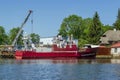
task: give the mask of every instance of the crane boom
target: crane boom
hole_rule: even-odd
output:
[[[20,29],[17,34],[12,44],[12,46],[16,46],[15,45],[22,31],[22,29],[24,25],[27,21],[29,17],[33,11],[31,10],[29,10],[29,12],[23,23],[21,25]]]

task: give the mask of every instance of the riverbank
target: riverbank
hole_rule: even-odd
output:
[[[96,55],[96,59],[111,59],[114,58],[110,55]]]
[[[15,56],[15,53],[12,51],[0,51],[0,58],[13,58],[14,60]]]

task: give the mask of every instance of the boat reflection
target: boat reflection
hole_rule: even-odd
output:
[[[55,64],[86,64],[84,63],[88,64],[86,63],[92,64],[96,63],[96,60],[94,59],[82,59],[68,58],[64,58],[60,59],[24,59],[20,60],[8,59],[7,60],[3,59],[0,60],[0,63],[3,64],[9,63],[10,64],[52,64],[50,63]]]
[[[30,63],[39,64],[52,64],[50,63],[55,64],[93,64],[97,63],[96,59],[77,59],[67,58],[63,59],[65,58],[61,59],[36,59],[32,60],[34,59],[29,60],[31,59],[27,60],[26,59],[24,60],[16,60],[16,63],[21,64],[32,64]]]

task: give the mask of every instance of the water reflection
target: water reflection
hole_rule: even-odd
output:
[[[61,63],[59,64],[95,64],[104,63],[102,64],[107,63],[116,64],[120,64],[120,59],[71,59],[67,58],[69,59],[27,59],[29,60],[25,59],[21,60],[9,59],[0,59],[0,64],[33,64],[31,63],[43,64],[50,63],[57,64]]]
[[[33,64],[31,63],[44,64],[49,63],[56,64],[60,64],[58,63],[63,64],[97,64],[104,63],[102,64],[106,63],[115,64],[120,64],[120,59],[40,59],[28,60],[30,59],[26,60],[28,59],[23,60],[25,59],[21,60],[9,59],[0,59],[0,64]]]
[[[111,59],[111,63],[116,63],[120,64],[120,59]]]

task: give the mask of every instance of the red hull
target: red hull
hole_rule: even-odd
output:
[[[46,58],[86,58],[90,57],[94,58],[96,55],[96,49],[94,48],[90,48],[92,49],[86,49],[86,50],[81,52],[75,51],[58,51],[46,52],[42,52],[28,51],[18,51],[20,50],[16,51],[15,55],[16,59],[39,59],[43,58],[41,59]]]

